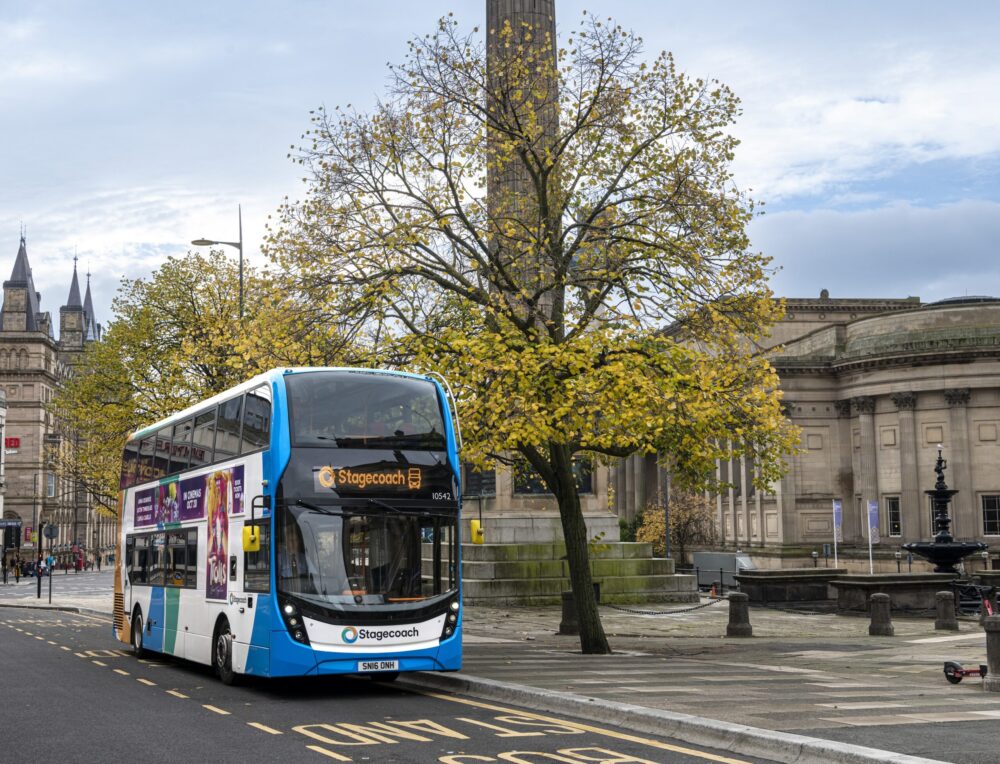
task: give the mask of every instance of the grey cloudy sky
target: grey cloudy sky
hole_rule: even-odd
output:
[[[147,274],[169,254],[182,254],[193,237],[236,238],[236,203],[243,203],[247,256],[257,262],[266,220],[285,196],[297,197],[302,186],[286,153],[308,126],[309,110],[319,105],[370,105],[385,84],[385,63],[402,59],[408,37],[433,30],[436,19],[451,10],[468,27],[483,23],[484,0],[283,0],[136,2],[132,0],[4,0],[0,5],[0,278],[10,273],[22,220],[43,308],[55,312],[67,297],[74,250],[93,273],[98,317],[106,322],[119,278]],[[750,227],[755,246],[775,258],[777,294],[808,297],[827,287],[833,296],[919,296],[927,301],[962,294],[1000,294],[1000,59],[995,55],[1000,23],[1000,5],[985,1],[947,4],[913,0],[810,2],[798,0],[679,2],[672,0],[558,0],[559,29],[575,26],[583,9],[609,16],[642,34],[651,55],[662,49],[673,50],[680,68],[693,75],[719,78],[743,99],[735,180],[765,203],[765,214]]]

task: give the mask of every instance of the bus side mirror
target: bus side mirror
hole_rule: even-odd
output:
[[[260,552],[260,535],[256,526],[247,526],[243,528],[243,551],[247,553]]]

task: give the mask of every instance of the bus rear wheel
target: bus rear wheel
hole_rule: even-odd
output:
[[[236,683],[236,674],[232,667],[233,645],[233,638],[228,621],[222,621],[217,629],[214,654],[214,668],[220,680],[226,685],[232,685]]]
[[[143,620],[140,612],[137,611],[133,617],[131,625],[131,638],[133,654],[137,659],[143,658],[146,653],[144,646]]]

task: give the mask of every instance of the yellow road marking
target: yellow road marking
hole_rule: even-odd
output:
[[[78,657],[83,658],[89,657],[84,653],[80,652],[75,652],[77,653],[73,653]]]
[[[72,649],[66,646],[60,646],[62,650],[66,651],[70,651]]]
[[[99,666],[104,667],[108,666],[107,665],[107,664],[97,660],[93,660],[92,663]]]
[[[44,642],[44,637],[42,636],[35,636],[35,639],[38,640],[43,640]]]
[[[204,708],[218,714],[223,715],[230,715],[230,712],[227,711],[214,706],[205,704],[203,707]]]
[[[723,764],[750,764],[744,760],[729,758],[630,734],[615,731],[580,723],[477,701],[437,693],[425,692],[426,696],[489,710],[502,712],[578,729],[582,731],[648,746],[662,750],[666,750]]]
[[[333,759],[340,761],[351,761],[350,758],[334,752],[317,745],[306,745],[307,749],[311,750]]]
[[[248,725],[255,728],[273,735],[279,735],[284,734],[280,731],[272,728],[263,724],[255,722],[249,722]]]
[[[157,684],[156,683],[150,680],[142,678],[137,678],[137,681],[144,684],[145,685],[150,686],[154,686]]]
[[[183,699],[187,699],[190,697],[178,691],[172,690],[166,690],[167,694],[170,694],[176,697]]]
[[[20,632],[24,633],[24,630],[18,627],[15,627],[15,631],[16,629],[19,633]]]
[[[55,646],[58,644],[54,641],[48,640],[47,643],[51,645]]]
[[[114,669],[114,672],[124,676],[128,676],[131,675],[127,671],[120,669]]]

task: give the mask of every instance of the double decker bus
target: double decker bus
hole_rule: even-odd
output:
[[[458,670],[461,665],[461,621],[459,540],[460,474],[450,395],[436,379],[420,375],[364,369],[298,368],[272,370],[133,434],[125,445],[121,482],[119,551],[115,567],[114,634],[138,655],[150,650],[213,666],[222,681],[232,683],[240,674],[266,677],[360,673],[391,680],[404,670]]]

